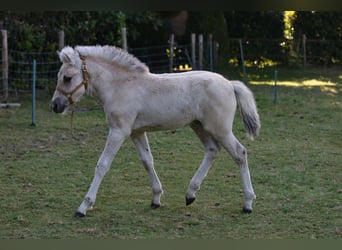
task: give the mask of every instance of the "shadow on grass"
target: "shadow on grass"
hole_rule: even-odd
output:
[[[305,69],[295,69],[287,68],[267,67],[263,68],[251,67],[246,68],[247,84],[258,85],[274,85],[276,79],[278,86],[297,87],[302,87],[305,89],[311,89],[316,88],[321,91],[333,94],[337,94],[341,92],[342,84],[342,72],[340,67],[321,68],[313,67],[308,67]],[[240,68],[229,68],[221,70],[220,73],[224,75],[229,79],[244,80],[244,75]],[[275,75],[275,70],[278,73]]]

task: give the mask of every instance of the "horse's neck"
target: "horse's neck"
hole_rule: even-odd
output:
[[[113,65],[106,62],[95,60],[89,61],[87,68],[90,77],[89,78],[89,87],[88,94],[96,97],[100,99],[103,104],[110,95],[118,87],[117,84],[123,82],[129,78],[129,72],[119,66]]]

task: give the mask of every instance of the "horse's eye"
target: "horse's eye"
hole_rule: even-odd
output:
[[[65,83],[69,83],[71,81],[72,77],[65,76],[64,75],[63,80]]]

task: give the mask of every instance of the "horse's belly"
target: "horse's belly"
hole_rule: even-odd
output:
[[[138,116],[133,127],[133,131],[136,132],[140,132],[147,131],[145,132],[153,131],[168,130],[183,127],[191,123],[195,118],[193,114],[187,113],[182,113],[175,115],[176,114],[167,113],[167,112],[163,114],[154,113],[153,115],[146,115],[142,114],[138,115]]]

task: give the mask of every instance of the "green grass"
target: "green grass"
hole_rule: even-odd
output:
[[[92,109],[86,112],[76,112],[74,120],[74,137],[69,129],[70,117],[53,114],[49,109],[49,97],[39,93],[37,103],[37,127],[31,127],[31,105],[29,95],[21,98],[21,108],[0,109],[0,239],[32,238],[37,239],[86,239],[107,238],[130,239],[190,238],[217,239],[308,239],[312,238],[341,239],[342,223],[342,189],[341,166],[342,132],[341,128],[342,114],[341,93],[342,79],[338,72],[327,72],[279,70],[279,81],[289,81],[297,83],[312,79],[336,83],[330,90],[320,86],[291,87],[278,86],[278,104],[273,104],[273,87],[262,83],[273,80],[273,70],[255,70],[247,69],[250,85],[255,94],[262,123],[261,135],[252,142],[246,139],[240,116],[236,115],[234,131],[239,140],[248,148],[252,180],[257,197],[252,215],[241,214],[242,200],[241,180],[236,166],[226,152],[222,150],[199,191],[195,203],[188,207],[185,206],[185,193],[188,184],[203,156],[202,146],[192,131],[188,128],[169,131],[150,133],[149,137],[157,172],[162,182],[165,192],[162,198],[162,207],[156,210],[149,209],[151,194],[148,177],[137,156],[133,144],[129,141],[125,142],[100,188],[94,210],[88,212],[85,218],[74,218],[73,214],[85,195],[93,176],[94,167],[103,148],[108,130],[103,113],[94,99],[86,97],[77,107]]]

